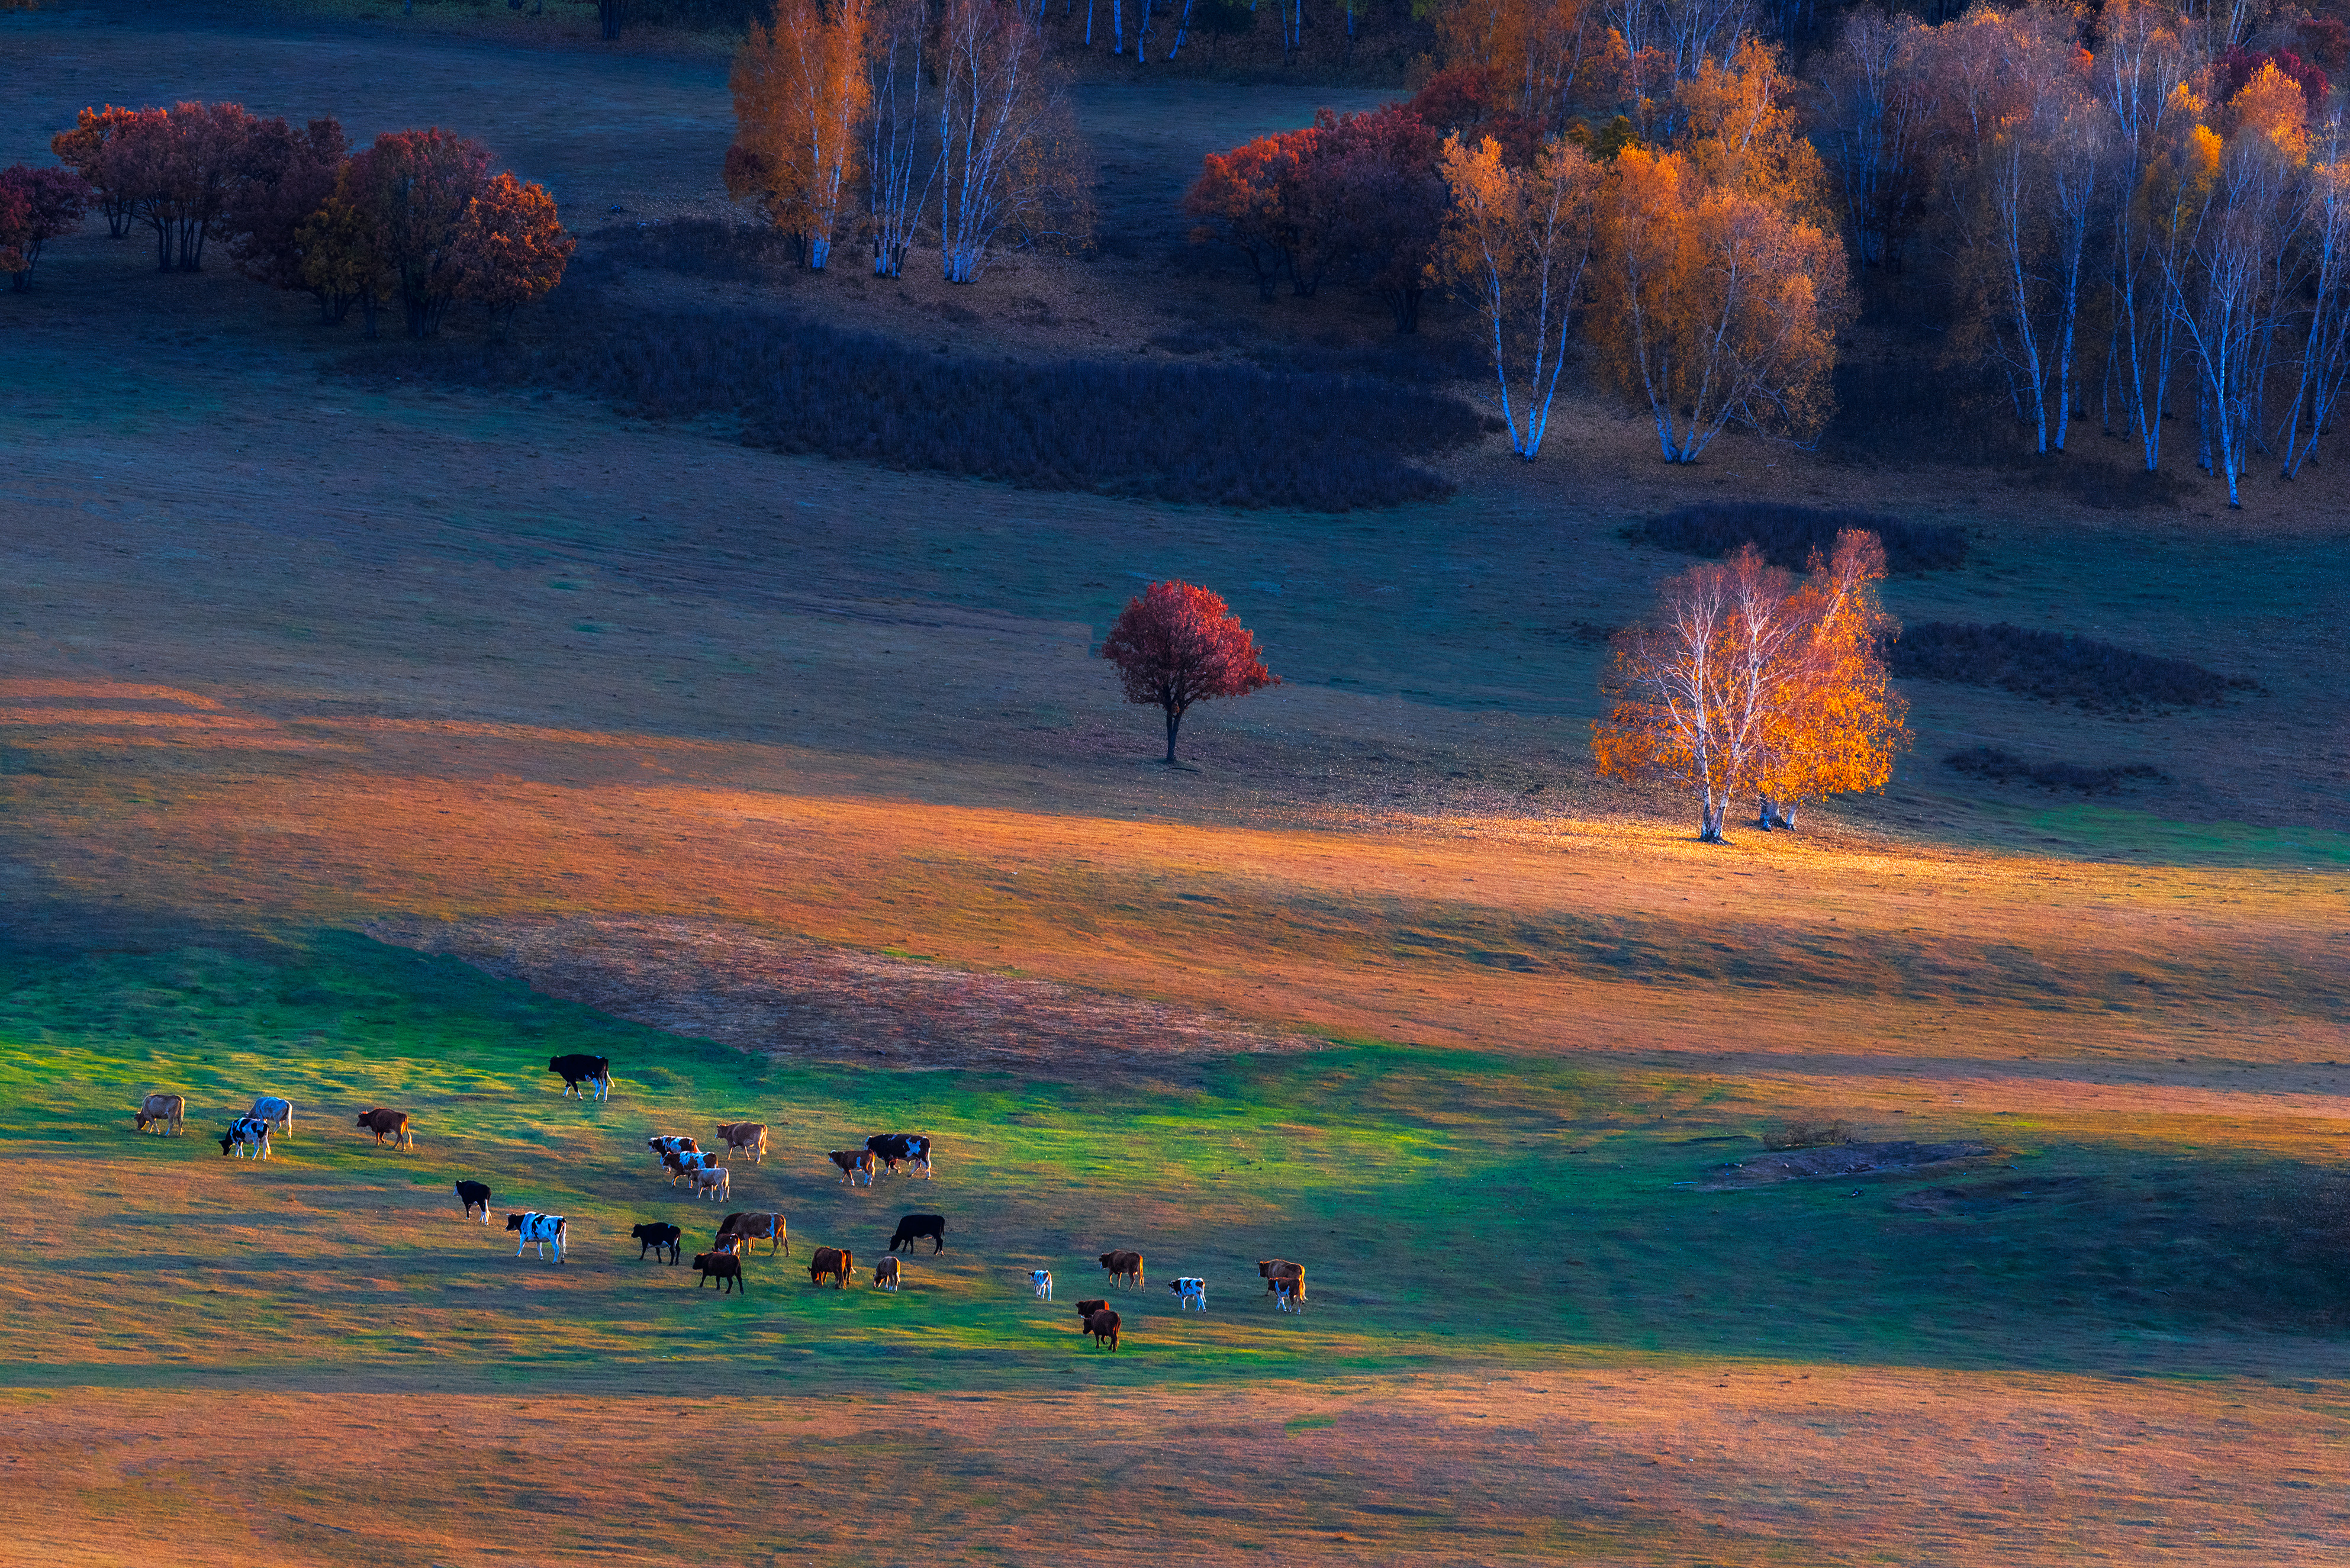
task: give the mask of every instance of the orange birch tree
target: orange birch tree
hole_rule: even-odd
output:
[[[730,76],[739,130],[725,169],[731,196],[758,198],[776,226],[801,237],[807,266],[823,270],[841,225],[846,192],[858,174],[859,145],[873,89],[866,57],[872,20],[870,0],[779,0],[772,27],[752,23]]]
[[[1876,589],[1886,575],[1884,549],[1874,533],[1845,529],[1826,560],[1813,553],[1804,584],[1788,602],[1787,614],[1802,629],[1791,647],[1792,659],[1781,675],[1758,770],[1759,826],[1794,828],[1798,804],[1827,794],[1880,788],[1889,780],[1895,757],[1907,742],[1907,702],[1892,687],[1883,649],[1899,631],[1898,622],[1883,609]]]

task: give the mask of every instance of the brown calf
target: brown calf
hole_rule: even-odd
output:
[[[900,1280],[899,1260],[893,1255],[885,1257],[875,1268],[873,1282],[875,1287],[894,1293],[898,1290]]]
[[[1119,1314],[1105,1308],[1092,1314],[1085,1328],[1096,1337],[1097,1346],[1106,1340],[1113,1351],[1118,1350],[1120,1324]]]
[[[152,1124],[159,1125],[171,1136],[179,1136],[183,1123],[185,1106],[184,1097],[177,1095],[150,1094],[144,1097],[141,1106],[135,1114],[137,1130],[143,1132]]]
[[[854,1186],[859,1173],[864,1177],[864,1184],[869,1187],[872,1183],[875,1168],[875,1158],[870,1151],[863,1149],[828,1151],[828,1158],[842,1170],[845,1179]]]
[[[845,1288],[845,1282],[854,1268],[853,1253],[851,1250],[823,1247],[816,1250],[810,1266],[811,1282],[820,1285],[827,1277],[831,1278],[837,1289]]]
[[[697,1255],[693,1265],[701,1272],[702,1277],[697,1285],[697,1290],[714,1278],[722,1282],[722,1295],[738,1288],[747,1294],[747,1288],[740,1258],[730,1252],[711,1252]]]

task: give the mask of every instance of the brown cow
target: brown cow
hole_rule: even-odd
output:
[[[1107,1308],[1108,1303],[1103,1299],[1080,1300],[1076,1305],[1076,1310],[1080,1322],[1080,1328],[1083,1333],[1093,1314]]]
[[[137,1130],[143,1132],[152,1124],[160,1125],[171,1136],[180,1136],[184,1117],[185,1105],[183,1096],[176,1095],[151,1094],[144,1096],[141,1106],[135,1114]]]
[[[756,1213],[731,1213],[721,1222],[716,1239],[722,1247],[731,1241],[746,1242],[757,1239],[769,1239],[771,1256],[776,1251],[778,1245],[786,1256],[791,1251],[785,1216],[778,1212]]]
[[[1106,1339],[1113,1351],[1118,1350],[1120,1324],[1119,1314],[1105,1308],[1094,1314],[1086,1325],[1087,1331],[1095,1335],[1097,1346]]]
[[[1129,1281],[1139,1288],[1143,1282],[1144,1258],[1138,1251],[1111,1251],[1099,1255],[1099,1262],[1115,1283]]]
[[[1305,1271],[1302,1265],[1284,1260],[1274,1259],[1257,1261],[1261,1277],[1267,1281],[1266,1292],[1277,1297],[1281,1294],[1278,1285],[1283,1281],[1293,1282],[1293,1293],[1298,1302],[1305,1300]]]
[[[816,1250],[810,1265],[811,1283],[820,1284],[827,1276],[831,1276],[837,1289],[845,1288],[846,1280],[854,1269],[853,1251],[849,1250],[824,1247]]]
[[[899,1260],[892,1254],[884,1258],[875,1268],[873,1282],[876,1288],[886,1290],[894,1293],[898,1290],[900,1280]]]
[[[413,1138],[408,1114],[378,1107],[372,1108],[357,1117],[356,1126],[360,1129],[372,1131],[379,1147],[390,1137],[397,1147],[406,1150],[413,1150]]]
[[[714,1278],[722,1282],[722,1294],[739,1288],[747,1294],[747,1287],[740,1258],[731,1252],[710,1252],[697,1255],[694,1264],[702,1276],[697,1284],[697,1290]]]
[[[875,1158],[870,1151],[863,1149],[828,1151],[828,1158],[844,1173],[844,1179],[855,1186],[858,1175],[862,1173],[867,1186],[871,1186],[875,1170]]]
[[[767,1142],[767,1127],[764,1124],[746,1123],[737,1124],[720,1124],[717,1130],[730,1155],[738,1149],[749,1150],[754,1164],[762,1163]]]

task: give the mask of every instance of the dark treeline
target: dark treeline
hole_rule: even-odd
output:
[[[1964,565],[1969,548],[1962,530],[1953,526],[1914,524],[1883,514],[1762,503],[1713,503],[1680,508],[1641,524],[1636,532],[1649,544],[1683,553],[1718,557],[1751,543],[1773,564],[1794,571],[1805,570],[1814,554],[1825,557],[1834,550],[1837,535],[1847,528],[1875,533],[1885,551],[1887,569],[1898,574],[1957,569]]]
[[[1894,676],[1996,687],[2054,702],[2069,702],[2091,711],[2140,712],[2147,710],[2220,704],[2231,691],[2253,689],[2254,681],[2221,675],[2189,661],[2144,653],[2098,639],[2000,624],[1928,622],[1907,627],[1888,654]]]

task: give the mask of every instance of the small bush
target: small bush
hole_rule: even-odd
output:
[[[2129,782],[2165,782],[2168,776],[2156,767],[2143,763],[2094,767],[2070,763],[2033,763],[2007,752],[1985,745],[1951,753],[1943,762],[1957,771],[2001,784],[2022,782],[2054,790],[2074,790],[2090,794],[2116,794]]]
[[[1848,528],[1875,532],[1885,548],[1888,570],[1898,573],[1955,569],[1964,564],[1968,543],[1957,527],[1917,524],[1874,514],[1761,503],[1710,503],[1681,508],[1638,526],[1637,535],[1661,548],[1719,558],[1751,542],[1773,564],[1796,571],[1804,570],[1813,553],[1831,554],[1838,532]]]
[[[1843,1120],[1796,1120],[1777,1130],[1763,1134],[1762,1139],[1766,1149],[1775,1152],[1822,1147],[1842,1146],[1852,1142],[1849,1127]]]
[[[1176,502],[1334,512],[1447,496],[1451,482],[1409,460],[1473,438],[1479,417],[1451,399],[1350,377],[1271,374],[1238,366],[1069,361],[1034,363],[947,356],[810,321],[708,312],[641,312],[616,309],[593,297],[548,313],[545,341],[515,348],[433,343],[350,357],[344,367],[359,374],[415,376],[468,384],[553,386],[609,400],[625,411],[648,417],[738,416],[746,444],[993,480],[1033,489],[1135,495]]]
[[[2254,688],[2254,681],[2225,677],[2188,661],[2145,654],[2107,642],[2058,632],[2028,630],[2007,624],[1929,622],[1907,628],[1887,651],[1891,671],[1896,677],[1998,687],[2051,701],[2072,701],[2086,711],[2130,711],[2220,703],[2230,691]]]

